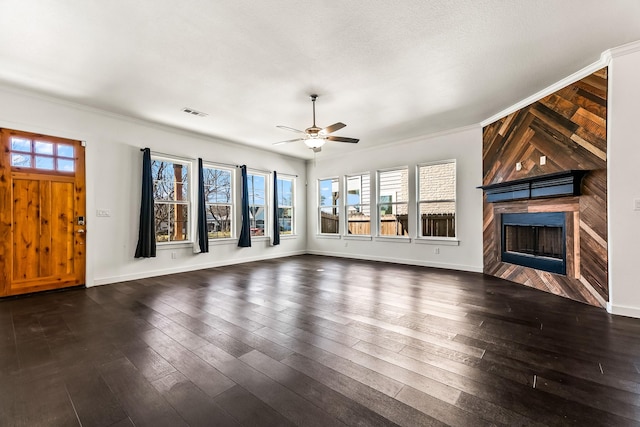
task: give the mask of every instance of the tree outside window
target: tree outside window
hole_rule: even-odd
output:
[[[233,176],[231,169],[212,167],[203,167],[207,231],[209,239],[221,239],[233,237]]]
[[[247,177],[247,181],[249,200],[249,209],[251,236],[262,236],[266,235],[267,214],[266,195],[266,175],[255,173],[248,173]]]
[[[154,213],[156,236],[156,241],[160,243],[164,242],[185,241],[189,240],[189,167],[187,163],[167,159],[153,158],[151,167],[152,171],[154,204]]]

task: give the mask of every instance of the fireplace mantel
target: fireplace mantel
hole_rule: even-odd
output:
[[[483,189],[486,195],[486,201],[490,203],[502,202],[529,199],[534,199],[567,196],[579,196],[581,193],[581,184],[582,178],[590,171],[584,170],[569,170],[565,171],[532,177],[476,187]]]

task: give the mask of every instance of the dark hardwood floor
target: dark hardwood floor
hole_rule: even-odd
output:
[[[640,320],[608,315],[606,311],[480,274],[306,255],[140,280],[105,286],[0,300],[0,426],[272,426],[303,425],[307,426],[538,425],[624,426],[640,424]]]

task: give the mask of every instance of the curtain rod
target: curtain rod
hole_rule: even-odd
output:
[[[247,166],[247,169],[250,169],[256,171],[267,173],[269,174],[273,172],[274,171],[270,171],[254,168],[250,168],[252,167]],[[283,172],[282,175],[298,177],[298,175],[296,174],[288,174]],[[239,168],[243,165],[235,165],[236,168]]]
[[[196,159],[189,158],[160,152],[151,150],[151,153],[157,155],[165,157],[174,158],[191,161]],[[208,161],[203,159],[203,162],[206,162],[223,166],[234,167],[239,169],[242,165],[233,164],[213,161]],[[256,171],[263,172],[269,174],[274,171],[265,170],[261,169],[253,168],[247,166],[247,168]],[[298,177],[298,174],[293,174],[295,175],[283,173],[283,175],[287,175],[291,176]],[[141,147],[140,151],[144,151],[146,149]]]

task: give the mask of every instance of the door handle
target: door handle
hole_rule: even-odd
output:
[[[85,230],[83,229],[78,229],[77,232],[80,233],[85,233]]]

